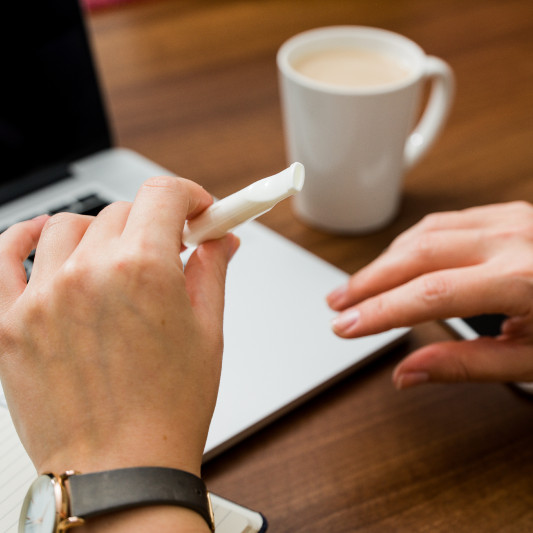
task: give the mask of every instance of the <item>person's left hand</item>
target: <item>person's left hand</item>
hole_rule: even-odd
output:
[[[133,204],[120,201],[107,207],[95,218],[65,213],[20,223],[0,235],[0,373],[8,404],[21,439],[38,471],[62,472],[70,468],[84,472],[132,466],[169,466],[199,474],[203,450],[216,399],[221,366],[225,270],[239,243],[233,235],[201,245],[190,258],[184,271],[180,257],[181,236],[186,218],[194,218],[212,202],[210,194],[189,180],[162,177],[151,179],[142,186]],[[32,277],[27,285],[22,261],[37,246]]]

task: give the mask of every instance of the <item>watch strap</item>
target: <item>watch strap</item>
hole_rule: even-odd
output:
[[[157,467],[136,467],[69,476],[70,496],[70,515],[82,518],[87,518],[142,506],[155,505],[173,505],[188,508],[200,514],[214,532],[213,518],[208,493],[202,479],[188,472],[171,468]]]

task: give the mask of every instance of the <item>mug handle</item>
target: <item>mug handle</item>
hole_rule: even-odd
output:
[[[424,77],[431,81],[431,89],[427,105],[417,125],[407,140],[404,152],[404,163],[406,172],[419,162],[434,142],[441,131],[450,110],[453,99],[455,86],[453,73],[450,67],[442,60],[433,56],[427,56]]]

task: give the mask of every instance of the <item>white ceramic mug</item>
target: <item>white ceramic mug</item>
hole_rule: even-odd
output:
[[[305,188],[295,197],[293,206],[299,218],[317,228],[339,233],[369,232],[384,227],[396,214],[400,205],[403,177],[421,158],[433,143],[444,124],[453,100],[454,80],[450,67],[442,60],[426,54],[417,44],[403,36],[381,29],[356,26],[340,26],[315,29],[297,35],[283,44],[277,56],[287,148],[289,160],[303,162],[306,172]],[[302,59],[321,50],[362,49],[387,57],[405,69],[405,76],[400,80],[369,86],[347,86],[313,79],[295,68]],[[421,103],[424,85],[429,81],[431,87],[427,104],[415,126]]]

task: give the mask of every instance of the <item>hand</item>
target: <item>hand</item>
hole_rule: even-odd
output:
[[[224,286],[227,263],[239,244],[234,235],[199,246],[188,262],[184,272],[180,258],[181,234],[186,218],[193,218],[213,201],[207,192],[190,181],[176,178],[153,178],[142,186],[133,204],[121,202],[110,205],[95,218],[65,213],[16,224],[0,236],[0,372],[5,393],[19,435],[38,471],[62,472],[70,468],[85,472],[140,465],[176,467],[199,475],[203,449],[216,398],[221,366]],[[22,262],[37,245],[33,274],[27,285]]]
[[[333,329],[341,337],[356,337],[380,332],[396,327],[413,325],[430,320],[489,313],[502,313],[510,317],[502,326],[501,334],[497,339],[482,338],[471,341],[453,341],[434,344],[420,349],[401,362],[394,372],[393,379],[399,389],[426,382],[477,381],[533,381],[533,207],[523,201],[468,209],[463,211],[430,215],[397,238],[385,252],[372,263],[351,277],[347,285],[332,292],[328,297],[330,307],[341,312],[333,322]]]

